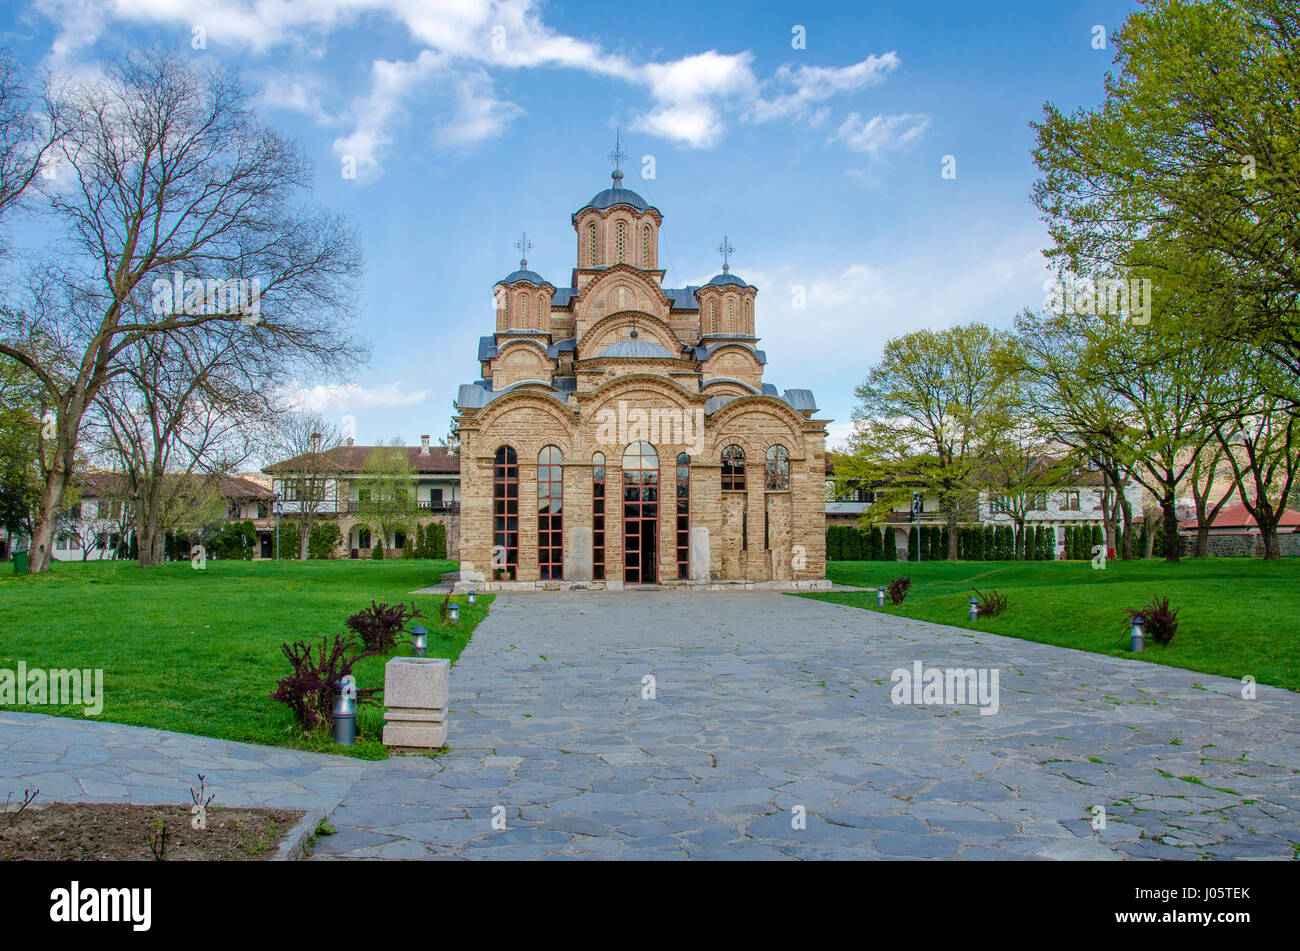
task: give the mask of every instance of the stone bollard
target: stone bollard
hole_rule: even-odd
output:
[[[382,738],[384,744],[394,754],[422,754],[442,747],[446,744],[450,661],[442,658],[394,657],[386,663],[384,684],[385,720]]]

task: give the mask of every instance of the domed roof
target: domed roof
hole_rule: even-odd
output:
[[[613,174],[613,186],[598,193],[585,205],[574,214],[575,220],[578,213],[589,208],[603,210],[619,205],[627,205],[639,212],[654,210],[640,195],[629,189],[622,187],[622,172],[617,170]]]
[[[538,274],[531,270],[521,268],[496,283],[498,284],[512,284],[524,282],[530,282],[538,286],[549,283]]]
[[[671,353],[659,344],[635,338],[617,341],[600,353],[598,357],[673,358]]]
[[[705,286],[717,286],[732,285],[744,288],[750,286],[748,283],[734,275],[724,271],[708,281]]]

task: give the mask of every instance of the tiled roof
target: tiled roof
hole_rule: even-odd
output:
[[[221,497],[229,499],[243,499],[270,498],[274,495],[270,489],[249,478],[237,475],[192,473],[167,475],[166,479],[184,479],[198,485],[213,485]],[[107,495],[122,494],[127,486],[124,472],[80,472],[74,478],[83,498],[101,498]]]
[[[315,462],[315,454],[305,454],[266,466],[263,471],[269,473],[291,473],[310,462],[312,469],[326,469],[342,473],[351,473],[363,471],[371,454],[378,449],[390,449],[394,447],[352,445],[335,447],[320,454],[324,463]],[[404,451],[412,471],[421,474],[459,474],[461,461],[441,446],[430,446],[427,454],[423,454],[421,446],[396,447]]]

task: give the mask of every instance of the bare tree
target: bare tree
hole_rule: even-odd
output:
[[[329,454],[342,443],[341,430],[327,421],[321,413],[310,411],[288,412],[276,422],[270,437],[271,449],[281,461],[267,469],[280,479],[284,490],[284,513],[296,515],[301,528],[300,560],[308,560],[310,531],[319,517],[337,505],[339,493],[339,467]]]
[[[322,370],[349,364],[358,352],[342,328],[359,264],[354,235],[338,218],[297,204],[310,181],[311,167],[294,145],[263,125],[248,109],[246,96],[232,76],[217,68],[201,71],[167,52],[143,51],[109,64],[102,80],[67,84],[59,102],[69,128],[56,150],[71,173],[72,185],[53,194],[50,211],[67,230],[57,266],[47,264],[29,283],[23,307],[6,311],[0,335],[0,353],[25,365],[40,379],[45,401],[54,414],[52,432],[42,434],[44,488],[33,525],[32,571],[45,570],[60,502],[74,467],[76,449],[86,412],[106,384],[127,372],[118,357],[149,337],[184,333],[194,338],[223,329],[246,333],[265,350]],[[149,311],[130,308],[130,299],[147,293],[152,297]]]
[[[20,64],[9,50],[0,50],[0,216],[23,199],[35,182],[60,135],[61,127],[55,101],[48,96],[38,98],[23,77]]]
[[[138,562],[145,567],[162,562],[165,531],[174,528],[166,517],[197,476],[205,480],[232,472],[249,457],[254,445],[252,436],[270,413],[263,392],[251,385],[243,351],[244,335],[230,327],[197,338],[182,333],[144,337],[119,353],[117,360],[123,371],[99,390],[89,428],[91,439],[102,447],[122,474],[135,516]]]

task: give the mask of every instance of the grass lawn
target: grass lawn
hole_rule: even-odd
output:
[[[1093,570],[1089,561],[1047,562],[929,562],[920,563],[833,562],[828,565],[828,578],[841,584],[872,587],[872,592],[816,593],[805,597],[1062,646],[1238,678],[1251,674],[1258,682],[1300,691],[1300,560],[1223,559],[1186,560],[1173,566],[1157,560],[1108,561],[1104,570]],[[1147,606],[1154,595],[1169,596],[1171,607],[1179,608],[1177,634],[1166,648],[1149,640],[1142,654],[1129,653],[1126,609]],[[968,602],[974,588],[1008,595],[1008,611],[997,617],[968,622]],[[912,578],[911,590],[901,606],[877,609],[874,588],[902,575]]]
[[[47,575],[13,576],[8,565],[0,566],[0,668],[15,669],[21,660],[30,668],[103,668],[105,701],[100,719],[233,740],[347,754],[370,759],[383,759],[381,706],[363,706],[358,716],[358,741],[354,747],[340,747],[327,735],[303,736],[287,707],[267,697],[290,668],[280,648],[283,642],[348,632],[344,619],[374,601],[415,603],[426,616],[419,622],[430,631],[428,655],[456,660],[493,599],[483,594],[471,608],[460,595],[460,623],[452,630],[438,624],[439,595],[412,596],[408,592],[436,583],[440,574],[457,566],[449,561],[363,559],[290,562],[209,561],[202,572],[182,561],[147,570],[127,562],[57,563]],[[354,670],[361,688],[382,686],[385,656],[362,660]],[[81,707],[27,706],[10,709],[81,717]],[[398,654],[411,654],[409,639],[399,636]]]

